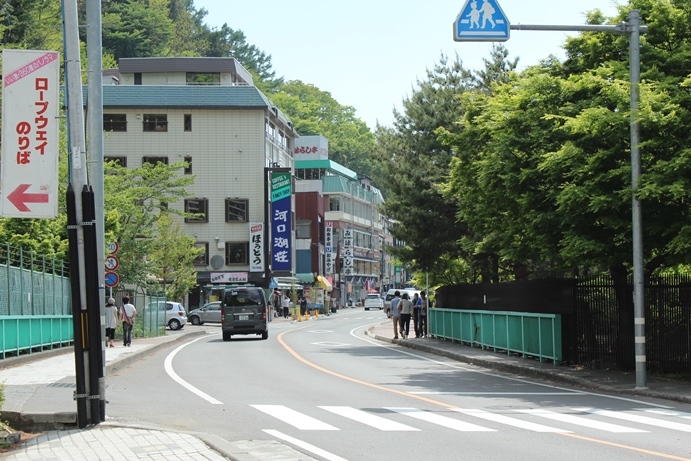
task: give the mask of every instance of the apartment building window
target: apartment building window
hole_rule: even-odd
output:
[[[103,130],[109,132],[127,132],[127,125],[126,114],[103,114]]]
[[[142,73],[134,73],[134,85],[142,85]]]
[[[192,130],[192,115],[190,114],[184,114],[184,131],[187,132],[191,132]]]
[[[168,132],[168,123],[166,114],[143,114],[143,132]]]
[[[298,221],[296,224],[296,238],[301,239],[311,239],[311,225],[312,221]]]
[[[208,223],[208,199],[204,198],[194,198],[192,199],[185,199],[184,204],[185,209],[185,213],[193,214],[196,216],[189,217],[185,217],[185,223]]]
[[[225,242],[226,256],[226,265],[248,265],[248,256],[249,242]]]
[[[146,157],[142,157],[142,164],[149,164],[154,166],[158,163],[162,163],[166,165],[168,165],[168,157],[152,156],[144,156]]]
[[[228,222],[248,222],[248,199],[228,198],[225,201],[225,207],[226,213],[225,220],[228,224]]]
[[[204,73],[186,72],[186,85],[220,85],[220,73]]]
[[[183,171],[185,175],[186,175],[192,174],[192,157],[190,156],[184,156],[184,161],[186,164]]]
[[[105,157],[104,158],[105,162],[114,162],[120,166],[126,168],[127,166],[127,157],[121,156],[107,156]]]
[[[198,255],[195,259],[193,263],[194,265],[198,265],[205,266],[208,264],[209,258],[208,259],[209,251],[209,242],[198,242],[194,244],[194,248],[200,248],[204,251]]]

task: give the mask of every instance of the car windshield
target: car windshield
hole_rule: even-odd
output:
[[[379,299],[379,295],[375,294],[368,294],[367,297],[369,299]]]

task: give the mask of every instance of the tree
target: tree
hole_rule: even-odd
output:
[[[164,54],[172,37],[174,29],[172,20],[168,17],[168,0],[103,0],[102,7],[103,50],[113,54],[115,59],[137,57],[160,56]]]
[[[195,248],[195,239],[182,231],[179,221],[175,220],[171,213],[162,213],[156,223],[156,238],[152,246],[152,251],[149,258],[153,273],[161,285],[166,295],[166,299],[177,300],[185,296],[197,283],[197,275],[193,264],[196,257],[205,250],[201,248]]]
[[[332,160],[358,172],[368,172],[375,180],[380,176],[378,172],[380,167],[373,159],[371,155],[375,147],[375,141],[372,133],[364,122],[355,116],[355,109],[350,106],[344,106],[338,103],[329,92],[323,91],[313,85],[296,80],[280,85],[279,91],[271,96],[273,102],[285,113],[290,117],[297,132],[301,135],[315,135],[319,134],[325,136],[329,142],[329,156]]]
[[[184,216],[183,212],[177,211],[169,206],[187,195],[185,187],[191,184],[194,179],[192,175],[180,175],[179,170],[183,167],[183,163],[167,165],[159,162],[155,165],[145,164],[140,168],[128,169],[111,162],[106,166],[105,183],[105,203],[107,240],[115,239],[119,243],[120,277],[122,284],[131,284],[141,287],[147,287],[152,283],[151,278],[162,271],[162,266],[157,266],[151,256],[158,248],[157,222],[163,217],[171,213]],[[184,254],[186,249],[188,255],[196,255],[197,251],[186,238],[175,243],[176,251],[181,250],[180,261],[186,261]],[[165,237],[171,239],[174,234],[167,233]]]

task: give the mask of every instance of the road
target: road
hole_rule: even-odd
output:
[[[327,318],[305,322],[272,322],[268,341],[251,338],[223,342],[218,325],[185,326],[205,329],[211,334],[149,356],[137,364],[108,378],[109,418],[130,423],[144,423],[176,430],[212,433],[231,441],[244,440],[257,445],[257,458],[261,460],[261,441],[284,444],[313,458],[333,461],[438,459],[513,460],[563,459],[614,460],[691,459],[691,406],[660,400],[608,396],[516,378],[378,341],[364,335],[364,329],[385,319],[382,312],[346,309]]]

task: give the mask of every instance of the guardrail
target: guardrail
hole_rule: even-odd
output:
[[[540,314],[528,313],[430,308],[428,314],[430,336],[440,339],[456,341],[473,346],[500,351],[504,351],[508,354],[515,353],[527,357],[537,357],[540,361],[551,360],[557,365],[562,359],[561,318],[560,314]]]
[[[32,316],[12,315],[10,316],[0,316],[0,356],[3,360],[9,355],[14,356],[23,353],[37,352],[58,347],[68,346],[74,342],[72,315],[44,315]]]

